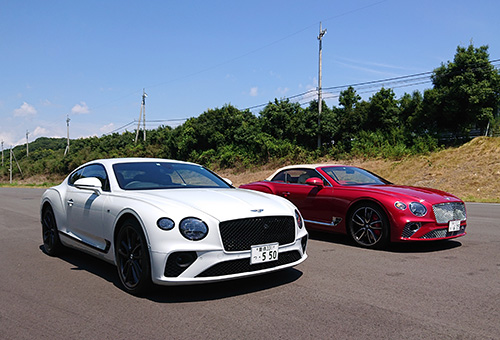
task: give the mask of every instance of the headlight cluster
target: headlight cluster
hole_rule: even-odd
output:
[[[195,241],[202,240],[208,233],[208,226],[202,220],[193,217],[189,217],[182,220],[179,226],[179,231],[186,239]],[[160,218],[157,222],[158,227],[163,230],[172,230],[175,225],[174,221],[168,218]]]
[[[300,229],[303,227],[303,221],[302,217],[298,211],[296,209],[295,211],[295,215],[297,223]]]
[[[174,228],[175,224],[171,219],[167,218],[161,218],[157,221],[157,225],[160,229],[165,230],[170,230]]]
[[[427,213],[427,209],[422,203],[418,202],[411,202],[409,205],[409,209],[415,216],[420,217],[425,216]],[[404,210],[408,207],[407,206],[406,204],[400,201],[398,201],[394,203],[395,207],[400,210]]]
[[[416,216],[421,217],[427,214],[427,209],[422,203],[416,202],[412,202],[409,204],[409,208],[412,213]]]
[[[207,235],[208,231],[208,226],[201,220],[193,217],[189,217],[182,220],[180,224],[179,229],[182,235],[189,240],[197,241],[203,239]]]

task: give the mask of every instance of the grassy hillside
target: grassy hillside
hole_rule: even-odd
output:
[[[325,159],[320,163],[338,163],[358,166],[378,174],[396,184],[431,187],[449,192],[467,201],[486,202],[495,202],[500,203],[500,137],[479,137],[460,147],[447,149],[424,156],[409,157],[399,161],[391,161],[380,159],[371,159],[367,160],[357,159],[339,161]],[[235,186],[250,182],[267,178],[275,169],[289,164],[274,164],[241,172],[235,169],[218,170],[219,174],[232,180]]]
[[[321,159],[319,163],[338,163],[358,166],[369,170],[383,177],[396,184],[431,187],[443,190],[456,195],[466,201],[487,202],[495,202],[500,203],[500,137],[478,137],[468,143],[456,148],[450,148],[424,156],[412,156],[399,161],[392,161],[384,159],[357,159],[343,160]],[[254,181],[265,179],[278,168],[292,163],[278,163],[274,162],[261,167],[255,167],[250,170],[246,169],[213,169],[219,174],[232,180],[235,186]],[[46,187],[60,182],[64,178],[60,176],[54,176],[40,175],[16,181],[15,185],[41,186]],[[4,181],[0,186],[9,184]]]

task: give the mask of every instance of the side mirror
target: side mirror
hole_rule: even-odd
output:
[[[322,187],[324,186],[322,179],[321,179],[317,177],[310,177],[312,178],[308,178],[305,182],[305,184],[314,186],[323,188]]]
[[[233,182],[229,179],[227,178],[223,178],[224,181],[231,186],[233,186]]]
[[[86,190],[91,190],[95,192],[96,194],[100,194],[102,187],[101,181],[98,178],[94,177],[90,177],[86,178],[82,178],[75,181],[74,186],[79,189]]]

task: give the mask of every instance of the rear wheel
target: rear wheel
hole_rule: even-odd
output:
[[[149,254],[145,237],[139,224],[135,219],[129,219],[125,221],[118,234],[115,245],[116,251],[116,260],[119,277],[126,291],[132,294],[137,295],[144,293],[151,285],[151,274]]]
[[[350,217],[348,223],[348,232],[351,238],[360,246],[367,248],[375,248],[379,249],[387,245],[389,238],[389,223],[385,214],[381,208],[375,204],[367,202],[356,207]]]
[[[59,254],[63,247],[60,240],[54,213],[53,210],[49,205],[43,210],[42,217],[42,236],[44,248],[46,253],[51,256],[55,256]]]

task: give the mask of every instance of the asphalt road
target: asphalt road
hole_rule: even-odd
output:
[[[395,245],[384,251],[365,250],[351,245],[345,237],[325,234],[312,234],[308,249],[309,259],[299,266],[279,273],[223,283],[182,287],[157,287],[145,298],[134,297],[121,290],[115,267],[75,251],[67,251],[63,257],[53,258],[43,253],[38,208],[42,189],[0,188],[0,339],[290,339],[500,339],[500,204],[468,204],[468,235],[452,241]]]

